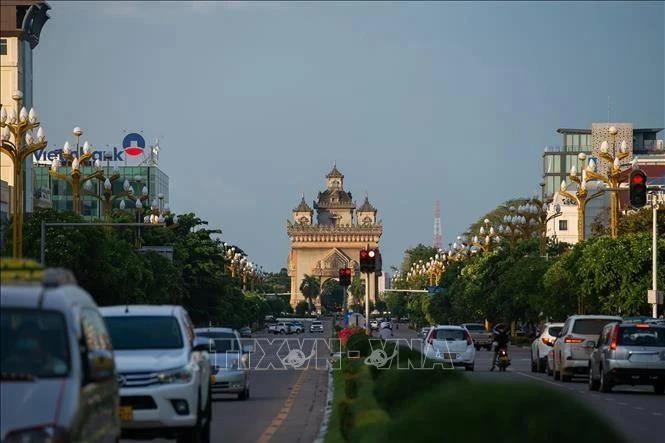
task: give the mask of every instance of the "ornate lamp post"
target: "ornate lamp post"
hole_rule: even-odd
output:
[[[496,233],[494,229],[490,224],[490,220],[486,218],[483,222],[485,226],[481,226],[479,230],[479,236],[474,236],[472,239],[472,246],[481,248],[485,252],[490,251],[494,243],[496,243],[500,238]]]
[[[609,186],[610,196],[610,230],[612,238],[618,237],[618,187],[620,182],[621,166],[621,160],[631,156],[627,148],[627,144],[625,140],[622,141],[618,153],[616,147],[616,137],[618,130],[613,126],[609,128],[611,140],[611,154],[609,151],[609,146],[607,141],[603,141],[600,148],[599,157],[610,164],[608,173],[605,175],[596,172],[596,164],[591,158],[586,169],[588,179],[592,180],[594,179],[602,181]]]
[[[566,190],[567,186],[565,180],[561,182],[561,187],[559,194],[576,203],[577,207],[578,241],[584,241],[585,237],[585,209],[587,202],[603,194],[604,190],[597,191],[590,196],[588,196],[587,187],[587,170],[582,170],[582,179],[578,178],[576,174],[576,169],[574,165],[569,172],[569,179],[576,184],[576,192],[574,195]],[[580,153],[578,157],[582,160],[586,159],[585,153]]]
[[[33,107],[29,112],[21,106],[22,92],[17,90],[13,93],[12,98],[16,102],[15,109],[10,107],[8,111],[0,105],[0,137],[1,141],[0,150],[8,156],[13,164],[14,174],[14,190],[12,196],[11,210],[12,214],[12,245],[14,258],[22,258],[23,254],[23,200],[24,196],[23,181],[23,167],[26,160],[34,152],[47,146],[47,142],[43,129],[37,121],[37,116]],[[35,139],[32,133],[34,128],[38,128]],[[13,142],[9,140],[13,137]]]
[[[71,170],[69,174],[60,172],[61,164],[59,158],[54,158],[49,171],[49,175],[53,177],[64,181],[68,183],[72,190],[72,204],[73,212],[79,215],[81,214],[81,192],[87,182],[93,179],[100,179],[103,175],[100,161],[96,160],[94,165],[96,170],[90,174],[82,174],[81,167],[92,157],[91,146],[85,141],[83,148],[83,154],[77,157],[73,155],[68,142],[66,142],[62,151],[62,155],[67,163],[71,163]]]
[[[540,222],[540,256],[543,257],[545,256],[547,240],[547,225],[549,221],[553,219],[562,215],[561,208],[559,204],[554,204],[552,207],[554,211],[553,214],[548,216],[548,208],[547,204],[544,204],[540,214],[541,219]]]
[[[426,266],[425,273],[428,277],[430,286],[434,286],[437,285],[442,274],[445,269],[441,254],[437,253],[434,257],[431,257]]]
[[[164,223],[166,218],[171,214],[170,209],[168,203],[164,203],[164,195],[160,192],[155,200],[154,198],[150,210],[150,214],[144,218],[144,222],[152,224]]]

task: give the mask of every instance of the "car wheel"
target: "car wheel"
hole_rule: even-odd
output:
[[[491,344],[490,346],[486,346],[485,348],[487,351],[491,351],[492,349]]]
[[[600,383],[599,381],[594,379],[593,376],[593,372],[590,366],[589,368],[589,381],[588,379],[589,390],[593,391],[597,391],[599,388]]]
[[[571,382],[572,378],[572,375],[561,372],[561,381],[564,382]]]
[[[604,393],[608,393],[611,392],[612,388],[608,375],[604,373],[603,368],[601,367],[599,368],[600,376],[600,381],[599,390]]]
[[[468,364],[465,368],[466,371],[474,371],[475,367],[475,365],[473,364],[469,365]]]
[[[547,364],[547,359],[545,358],[537,358],[537,372],[540,373],[544,373],[546,372]]]
[[[660,383],[662,384],[655,384],[654,386],[654,390],[656,394],[661,395],[665,394],[665,383]]]
[[[553,371],[550,369],[549,364],[550,363],[546,363],[546,374],[549,376],[553,376]]]
[[[531,372],[537,372],[537,365],[535,361],[534,360],[533,354],[531,354],[531,359],[530,357],[531,363]]]
[[[555,381],[556,381],[560,380],[561,376],[560,372],[555,369],[554,372],[553,377]]]

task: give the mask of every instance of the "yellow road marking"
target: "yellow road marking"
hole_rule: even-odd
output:
[[[263,433],[258,440],[257,443],[268,443],[281,425],[287,418],[304,381],[308,369],[301,372],[301,374],[297,380],[279,412],[268,427]]]

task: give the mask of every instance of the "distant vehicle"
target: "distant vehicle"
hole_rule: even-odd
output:
[[[622,318],[617,316],[593,315],[573,315],[567,319],[561,331],[561,337],[555,341],[553,349],[554,365],[554,380],[570,381],[574,374],[588,374],[588,360],[593,348],[590,343],[594,344],[603,328],[607,323],[622,322]]]
[[[194,327],[184,307],[165,305],[125,305],[100,308],[114,345],[121,399],[120,417],[123,423],[122,428],[124,438],[176,438],[178,443],[193,442],[209,443],[212,410],[210,377],[209,348],[205,343],[195,343]]]
[[[303,323],[298,321],[294,321],[296,322],[290,322],[289,324],[292,333],[297,333],[295,334],[303,333],[305,328]]]
[[[277,323],[269,326],[268,332],[270,333],[277,334],[290,334],[293,332],[291,328],[290,323],[283,322],[279,322]]]
[[[614,323],[605,325],[600,334],[589,358],[589,389],[604,392],[610,392],[616,385],[653,385],[655,392],[661,395],[665,393],[665,327],[647,323],[630,323],[624,324]]]
[[[239,334],[231,328],[196,328],[195,333],[198,339],[207,340],[211,355],[210,361],[211,373],[211,388],[213,393],[236,394],[239,400],[248,400],[250,395],[250,383],[249,353],[253,350],[251,345],[242,346]]]
[[[493,336],[492,333],[485,328],[484,324],[480,323],[465,323],[461,325],[461,326],[467,329],[474,343],[475,348],[477,351],[484,347],[488,351],[492,349]]]
[[[423,327],[422,329],[421,327],[420,335],[423,341],[424,341],[427,336],[428,333],[431,328],[429,327]]]
[[[118,413],[120,402],[118,384],[115,374],[114,353],[105,323],[93,298],[77,284],[72,272],[48,268],[35,278],[7,279],[3,274],[0,295],[0,396],[2,403],[0,418],[0,442],[86,441],[90,437],[89,430],[94,428],[100,441],[118,441],[121,434],[121,425]]]
[[[373,330],[378,330],[379,322],[377,319],[372,319],[370,322],[370,328]]]
[[[241,328],[240,327],[239,333],[241,337],[250,338],[252,335],[252,331],[250,327],[249,326],[245,326]]]
[[[562,323],[546,323],[541,334],[531,343],[531,371],[542,373],[546,371],[547,365],[547,355],[553,347],[554,343],[564,324]]]
[[[431,328],[426,337],[424,351],[424,356],[429,359],[437,361],[452,363],[453,366],[458,366],[463,367],[468,371],[473,371],[475,366],[475,355],[476,351],[472,340],[468,330],[461,326],[445,325],[438,325]]]
[[[322,322],[318,320],[314,320],[310,325],[309,329],[310,333],[318,332],[323,333],[324,331],[323,323]]]

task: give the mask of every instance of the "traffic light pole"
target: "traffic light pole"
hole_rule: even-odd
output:
[[[365,312],[366,332],[368,336],[371,336],[370,315],[369,305],[370,301],[370,290],[369,285],[370,281],[370,277],[373,273],[366,272],[365,296]]]
[[[652,193],[652,267],[652,287],[655,299],[652,308],[653,319],[658,317],[658,302],[657,279],[657,215],[658,205],[656,193]]]

